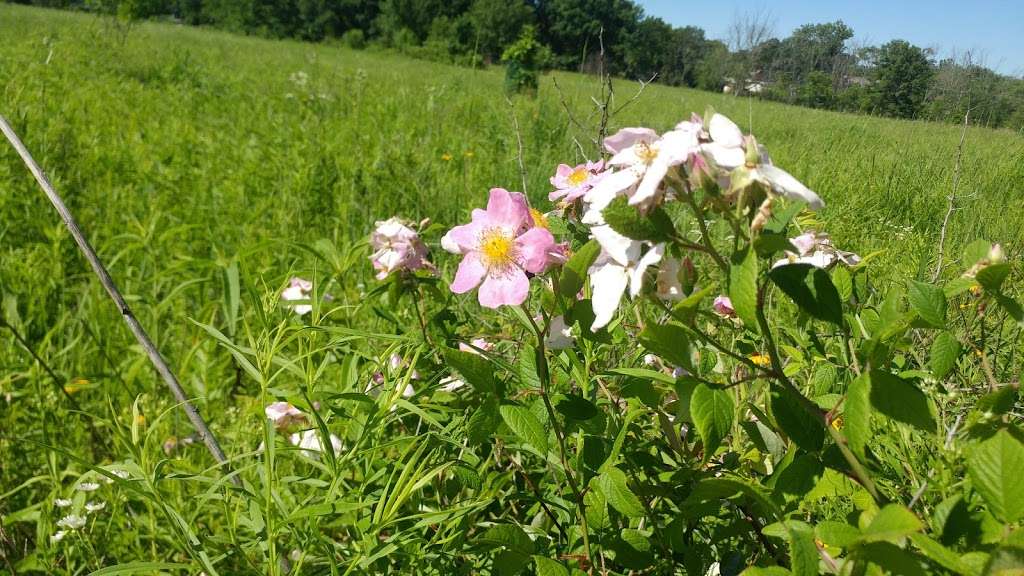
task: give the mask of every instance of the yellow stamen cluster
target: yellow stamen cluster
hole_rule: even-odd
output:
[[[478,249],[482,256],[482,261],[489,273],[502,273],[515,265],[516,252],[514,239],[501,228],[489,228],[482,233],[479,240]]]
[[[646,142],[640,142],[635,145],[635,155],[645,164],[649,165],[658,157],[658,149]]]
[[[549,226],[549,222],[547,218],[543,213],[536,209],[531,207],[529,210],[534,226],[547,229]]]
[[[589,175],[587,170],[583,168],[575,169],[568,177],[568,182],[573,186],[579,186],[583,184],[587,181]]]
[[[768,355],[762,354],[757,353],[750,356],[750,360],[756,365],[762,367],[771,367],[771,360]]]

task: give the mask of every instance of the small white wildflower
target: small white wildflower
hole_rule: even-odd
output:
[[[72,505],[72,499],[57,498],[54,502],[55,506],[60,508],[64,508]]]
[[[83,482],[78,485],[77,489],[81,491],[88,492],[94,491],[100,488],[99,484],[95,482]]]
[[[89,501],[85,505],[85,510],[90,513],[94,513],[104,509],[106,504],[103,502],[98,502],[98,503]]]
[[[129,479],[130,475],[130,473],[126,470],[114,470],[116,471],[112,471],[112,474],[124,480],[125,480]]]
[[[86,517],[78,515],[71,514],[65,516],[57,522],[57,526],[70,530],[76,530],[82,528],[86,523]]]
[[[50,540],[51,543],[56,543],[61,541],[65,536],[68,532],[61,530],[51,535]]]

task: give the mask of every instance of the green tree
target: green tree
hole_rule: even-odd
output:
[[[916,118],[922,110],[928,90],[934,74],[932,64],[926,51],[903,40],[894,40],[880,47],[875,72],[875,91],[877,111],[885,115],[907,118]]]
[[[467,14],[473,35],[472,42],[478,54],[487,62],[498,59],[506,47],[513,43],[520,35],[525,25],[533,23],[534,19],[533,8],[522,0],[474,0]]]

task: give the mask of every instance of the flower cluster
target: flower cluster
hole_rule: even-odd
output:
[[[370,238],[370,244],[374,251],[370,257],[373,267],[378,271],[376,276],[377,280],[382,280],[394,272],[413,271],[424,269],[433,272],[434,268],[433,264],[427,260],[428,252],[427,248],[417,232],[397,218],[393,217],[387,220],[376,222],[376,227]]]

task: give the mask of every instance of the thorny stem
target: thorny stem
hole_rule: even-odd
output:
[[[857,480],[869,493],[875,501],[880,503],[883,501],[869,475],[854,454],[848,448],[845,437],[829,423],[823,411],[794,385],[784,373],[782,365],[773,335],[767,321],[764,311],[765,286],[763,284],[758,288],[756,313],[758,324],[766,343],[768,352],[776,378],[786,389],[793,393],[804,408],[809,413],[827,430],[847,462]]]
[[[521,307],[529,321],[535,333],[537,340],[536,356],[535,356],[537,372],[541,387],[541,394],[549,419],[552,424],[558,443],[561,461],[567,480],[576,500],[585,552],[589,566],[593,564],[589,539],[589,531],[585,511],[584,494],[580,489],[576,478],[568,464],[567,451],[565,443],[564,433],[549,398],[548,389],[550,382],[550,374],[547,362],[544,342],[545,330],[542,330],[534,319],[525,302]]]

